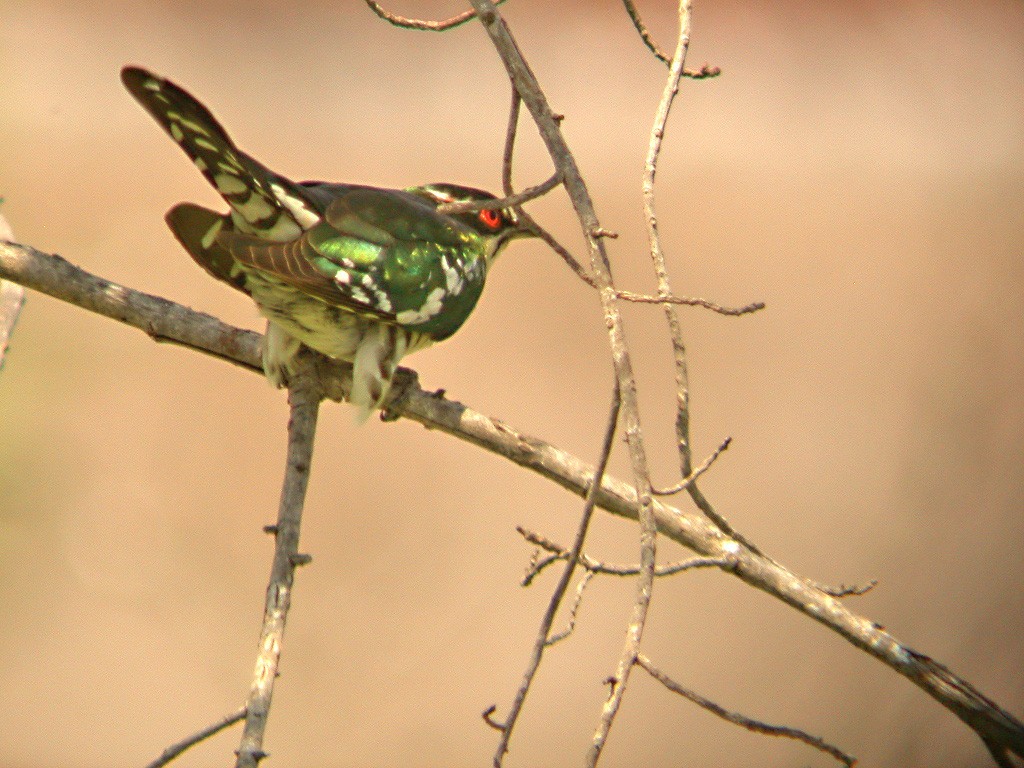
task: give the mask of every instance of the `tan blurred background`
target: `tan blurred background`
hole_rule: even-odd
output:
[[[881,582],[850,605],[919,650],[945,662],[1019,717],[1024,714],[1023,469],[1024,449],[1024,5],[1005,3],[696,3],[690,63],[722,66],[721,79],[683,85],[659,173],[661,224],[678,292],[735,304],[764,299],[767,311],[741,320],[683,311],[692,368],[694,439],[702,457],[729,434],[735,442],[706,479],[705,491],[738,528],[795,571],[828,583]],[[284,451],[285,399],[257,377],[32,293],[0,381],[0,765],[12,768],[145,765],[167,745],[239,706],[247,690],[272,544],[259,528],[274,517]],[[0,196],[17,237],[106,277],[210,312],[239,325],[262,327],[246,299],[206,277],[171,240],[161,216],[175,201],[217,202],[202,178],[119,85],[119,67],[137,62],[176,79],[208,103],[243,147],[284,175],[400,186],[444,179],[497,188],[508,95],[503,69],[478,25],[441,35],[392,29],[358,3],[7,1],[0,10]],[[496,736],[478,717],[493,702],[506,713],[554,576],[525,591],[516,585],[531,552],[513,531],[518,523],[568,542],[581,503],[507,463],[410,423],[353,425],[349,408],[330,404],[323,410],[302,545],[316,560],[300,572],[267,743],[271,766],[477,766],[489,764]],[[965,726],[913,686],[800,614],[718,572],[659,581],[645,651],[679,681],[751,716],[809,729],[859,756],[865,766],[985,766],[985,751]],[[610,364],[596,297],[538,244],[515,244],[499,262],[478,312],[456,339],[410,359],[424,383],[593,461],[609,396]],[[642,158],[665,71],[643,48],[618,4],[511,0],[504,11],[563,123],[606,226],[623,235],[610,246],[622,287],[651,290],[639,196]],[[550,652],[514,741],[509,765],[569,766],[582,760],[622,641],[633,586],[605,580],[592,585],[574,637]],[[808,748],[749,734],[699,711],[638,674],[607,751],[605,765],[833,766]],[[627,309],[656,482],[673,483],[671,372],[660,310]],[[636,528],[602,516],[589,548],[594,557],[635,559]],[[539,141],[525,129],[516,180],[533,184],[550,174]],[[236,729],[182,758],[182,766],[223,766],[238,742]],[[581,243],[564,202],[552,198],[531,209],[576,248]],[[639,4],[658,40],[672,48],[675,12],[670,1]],[[394,11],[440,18],[461,4],[395,2]],[[613,470],[629,476],[621,446]],[[685,554],[666,543],[663,560]]]

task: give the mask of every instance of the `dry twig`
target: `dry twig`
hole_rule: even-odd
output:
[[[711,455],[698,467],[694,470],[685,478],[677,484],[666,489],[656,489],[653,491],[655,495],[664,496],[673,495],[691,487],[694,482],[703,474],[710,469],[712,465],[724,451],[728,448],[731,443],[731,437],[727,437]]]
[[[619,387],[617,382],[614,387],[606,431],[597,466],[591,480],[572,549],[566,553],[566,565],[553,592],[537,633],[533,648],[521,683],[514,697],[510,711],[501,728],[501,735],[493,760],[494,767],[500,767],[507,750],[512,733],[535,675],[540,665],[545,647],[555,642],[550,636],[550,630],[579,560],[595,506],[598,491],[603,483],[604,475],[611,452],[620,414],[621,402]],[[578,599],[571,610],[570,626],[574,621]],[[580,599],[586,583],[582,583],[579,591]]]
[[[553,554],[531,564],[521,584],[527,587],[550,563],[568,559],[570,551],[541,535],[518,526],[516,530],[528,542]],[[712,558],[708,557],[696,557],[655,567],[655,577],[665,577],[696,568],[716,567],[728,570],[735,563],[731,557]],[[608,575],[624,577],[635,576],[640,573],[640,565],[625,565],[611,564],[596,560],[582,552],[579,557],[580,566],[596,575]]]
[[[657,59],[667,65],[671,65],[672,59],[658,47],[636,8],[634,0],[623,0],[625,8],[633,24],[644,43]],[[699,71],[683,69],[682,76],[694,79],[704,79],[721,75],[720,67],[704,64]]]
[[[436,21],[426,20],[404,17],[397,14],[390,13],[374,0],[366,0],[367,4],[373,12],[381,18],[396,26],[423,31],[444,31],[461,25],[477,17],[475,11],[466,11],[444,20]],[[505,0],[497,0],[498,5]]]
[[[289,384],[290,419],[288,425],[288,445],[285,474],[281,495],[277,523],[268,529],[275,537],[274,557],[267,592],[263,625],[252,685],[246,707],[246,722],[237,755],[236,768],[254,768],[265,755],[262,745],[278,667],[296,567],[308,562],[309,558],[298,551],[302,515],[312,458],[318,411],[322,397],[311,354],[304,354],[299,357]]]
[[[146,768],[161,768],[188,749],[218,733],[222,730],[242,720],[246,715],[246,706],[242,707],[213,724],[166,748],[157,759],[147,765]]]
[[[783,726],[771,725],[727,710],[709,699],[681,686],[652,664],[648,658],[640,654],[637,659],[637,664],[668,689],[727,721],[752,731],[769,735],[796,739],[830,755],[848,766],[853,766],[856,759],[818,737],[813,736],[799,729]]]

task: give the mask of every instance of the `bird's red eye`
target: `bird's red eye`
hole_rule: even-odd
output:
[[[496,230],[501,225],[501,214],[495,210],[481,210],[478,214],[478,219],[483,225],[492,230]]]

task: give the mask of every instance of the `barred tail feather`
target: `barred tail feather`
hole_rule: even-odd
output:
[[[367,420],[372,411],[379,407],[389,392],[395,371],[400,361],[408,350],[410,339],[409,332],[395,325],[372,323],[367,329],[353,359],[353,383],[349,401],[357,407],[357,423],[362,424]]]
[[[236,225],[242,230],[268,239],[284,241],[296,237],[308,223],[317,219],[293,184],[275,174],[237,148],[231,138],[209,110],[186,91],[170,81],[137,67],[124,67],[121,80],[129,91],[183,150],[211,184],[232,208]]]

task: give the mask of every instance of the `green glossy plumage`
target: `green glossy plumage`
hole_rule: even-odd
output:
[[[511,210],[445,215],[435,210],[443,202],[495,200],[491,193],[451,184],[434,184],[402,190],[318,182],[295,183],[273,172],[238,149],[210,112],[183,89],[142,69],[127,66],[121,74],[125,86],[187,154],[231,207],[227,215],[186,203],[174,207],[166,217],[171,230],[194,259],[211,275],[252,296],[268,321],[263,363],[269,379],[278,386],[286,383],[289,366],[300,342],[328,355],[355,362],[352,401],[360,406],[363,417],[383,400],[398,361],[406,354],[453,335],[464,323],[480,298],[490,261],[511,238],[527,234]]]

